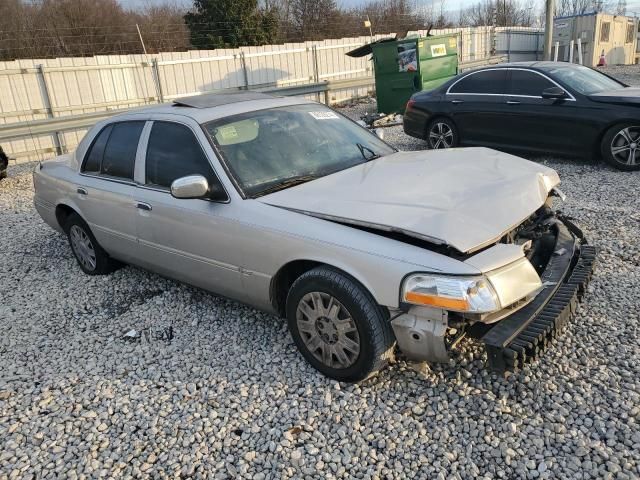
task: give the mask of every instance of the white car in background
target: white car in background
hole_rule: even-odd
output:
[[[550,203],[560,181],[555,170],[514,156],[483,148],[401,153],[361,126],[323,105],[300,98],[279,98],[253,92],[198,96],[119,114],[93,127],[73,153],[38,165],[34,175],[36,208],[47,224],[67,235],[81,269],[88,274],[106,274],[121,263],[129,263],[286,317],[292,337],[308,362],[324,374],[340,381],[359,381],[379,371],[398,353],[417,361],[446,362],[458,340],[467,333],[486,343],[490,366],[500,372],[517,368],[538,354],[573,313],[591,271],[594,253],[572,222],[555,214]]]

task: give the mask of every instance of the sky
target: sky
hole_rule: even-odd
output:
[[[148,4],[161,4],[166,3],[167,0],[118,0],[122,5],[128,8],[136,8],[144,6]],[[451,11],[457,11],[465,7],[478,2],[478,0],[445,0],[445,9]],[[347,8],[359,5],[367,2],[369,0],[337,0],[338,5]],[[168,0],[173,3],[188,6],[192,4],[192,0]],[[425,0],[423,4],[428,5],[434,3],[439,6],[441,1],[437,0],[433,2],[428,0]],[[422,1],[417,2],[422,5]]]
[[[188,7],[192,4],[192,0],[118,0],[122,5],[128,8],[136,8],[151,4],[162,4],[168,1]],[[474,4],[481,0],[444,0],[446,11],[455,12]],[[635,13],[640,16],[640,0],[627,0],[627,14],[632,15]],[[340,6],[348,8],[367,2],[369,0],[336,0]],[[417,0],[418,5],[428,5],[434,3],[438,8],[442,0]],[[531,3],[539,5],[541,10],[545,0],[533,0]],[[618,0],[612,0],[615,5]]]

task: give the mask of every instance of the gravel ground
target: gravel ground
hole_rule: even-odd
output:
[[[128,266],[107,277],[85,277],[77,266],[65,239],[45,226],[32,207],[31,165],[10,166],[8,179],[0,183],[0,218],[2,303],[0,313],[0,478],[180,477],[185,478],[472,478],[636,478],[640,477],[640,353],[638,331],[640,304],[640,176],[577,160],[537,159],[559,170],[568,199],[562,210],[578,219],[591,241],[600,248],[599,264],[576,320],[539,362],[504,380],[485,371],[482,348],[471,341],[463,341],[456,363],[418,370],[400,361],[372,380],[358,385],[338,384],[315,373],[297,352],[283,320]],[[404,149],[422,149],[422,143],[407,137],[396,127],[387,130],[389,141]],[[344,110],[355,117],[374,105],[363,103]],[[132,328],[144,333],[140,339],[129,339],[123,334]]]

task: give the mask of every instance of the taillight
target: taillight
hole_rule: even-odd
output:
[[[410,110],[414,105],[416,103],[414,99],[410,98],[412,99],[409,99],[406,105],[406,110]]]

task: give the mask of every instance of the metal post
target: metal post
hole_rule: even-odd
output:
[[[154,81],[156,88],[156,92],[158,100],[158,103],[164,103],[164,98],[160,75],[158,61],[156,57],[152,61],[152,66]]]
[[[554,54],[553,61],[556,62],[558,61],[559,49],[559,42],[555,42],[555,50]]]
[[[507,32],[507,50],[508,62],[512,61],[511,60],[510,58],[511,48],[511,31],[510,28]]]
[[[553,35],[553,17],[555,8],[554,5],[554,0],[546,0],[546,10],[545,33],[544,56],[544,60],[550,60],[551,58],[552,41]]]
[[[579,37],[577,40],[578,64],[583,65],[583,61],[582,48],[581,40]]]
[[[317,47],[318,46],[314,45],[311,48],[312,55],[313,75],[313,79],[314,83],[319,83],[320,81],[319,69],[317,51]],[[316,96],[317,101],[320,101],[320,93],[317,93]]]
[[[574,44],[574,40],[571,40],[570,43],[569,59],[569,63],[573,63],[573,58]]]
[[[136,24],[137,34],[138,32],[139,37],[143,50],[144,54],[147,55],[147,51],[142,37],[140,29],[138,24]]]
[[[242,50],[239,55],[243,74],[244,85],[243,89],[247,90],[249,89],[249,85],[248,74],[246,63],[245,53]]]
[[[49,118],[54,118],[55,116],[51,98],[50,92],[43,65],[39,64],[37,68],[39,76],[38,79],[41,86],[40,90],[42,94],[43,102]],[[60,132],[56,131],[53,135],[53,139],[57,155],[62,155],[64,152],[64,141]]]

